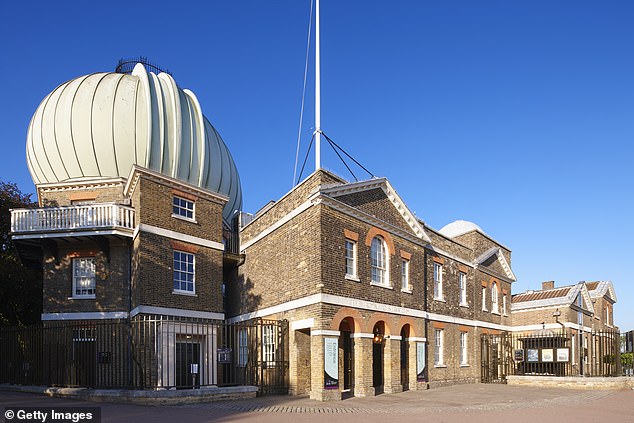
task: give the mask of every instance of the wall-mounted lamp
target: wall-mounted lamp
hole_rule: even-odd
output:
[[[375,344],[379,344],[383,342],[384,338],[384,335],[380,333],[378,329],[376,329],[374,334],[373,341]]]

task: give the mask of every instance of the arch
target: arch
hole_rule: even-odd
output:
[[[399,319],[398,325],[399,329],[399,333],[402,331],[405,326],[409,325],[409,337],[416,337],[416,320],[413,318],[408,316],[404,316]]]
[[[395,255],[395,249],[393,239],[389,233],[376,227],[372,227],[368,232],[366,236],[365,243],[367,247],[370,247],[373,239],[377,236],[381,236],[384,240],[387,246],[388,251],[390,255]]]
[[[383,322],[384,326],[384,331],[383,335],[388,336],[392,334],[391,327],[391,320],[389,316],[383,313],[375,313],[370,317],[366,323],[364,328],[364,332],[369,333],[373,333],[374,328],[377,323]]]
[[[346,318],[350,318],[354,322],[353,332],[358,333],[362,331],[361,323],[363,319],[359,311],[348,307],[345,307],[340,309],[333,317],[331,321],[330,330],[339,330],[340,325]]]
[[[371,282],[382,285],[389,286],[390,284],[390,255],[389,248],[385,240],[382,236],[378,235],[371,239],[370,251],[371,267]]]

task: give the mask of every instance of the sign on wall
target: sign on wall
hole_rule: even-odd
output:
[[[338,389],[338,338],[324,338],[324,385],[325,389]]]
[[[557,362],[568,362],[569,360],[569,349],[567,348],[557,348]]]
[[[545,362],[553,362],[553,349],[542,349],[542,361]]]
[[[416,342],[416,361],[417,377],[417,381],[425,381],[426,363],[426,357],[425,342]]]

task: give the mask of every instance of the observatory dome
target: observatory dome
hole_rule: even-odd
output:
[[[450,223],[443,227],[439,232],[443,235],[449,238],[454,238],[461,235],[474,231],[478,231],[485,235],[485,232],[476,224],[472,222],[463,220],[457,220]]]
[[[130,74],[118,73],[96,73],[76,78],[60,85],[42,101],[32,118],[28,130],[26,152],[28,166],[35,184],[78,181],[97,178],[128,177],[134,164],[157,171],[163,174],[206,189],[227,195],[229,200],[224,210],[225,219],[241,208],[242,196],[239,176],[231,154],[221,137],[205,116],[194,93],[180,88],[170,74],[148,72],[143,64],[138,62]]]

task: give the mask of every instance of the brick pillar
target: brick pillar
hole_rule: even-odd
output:
[[[360,397],[371,396],[375,396],[375,390],[372,386],[373,379],[372,366],[372,334],[358,333],[354,333],[354,396]]]
[[[415,342],[408,340],[408,349],[409,367],[408,371],[409,387],[410,390],[415,390],[419,389],[417,381],[417,347]]]
[[[400,357],[400,348],[401,336],[390,336],[385,339],[384,358],[384,393],[393,393],[402,392]]]
[[[310,398],[319,401],[324,401],[341,400],[341,387],[343,383],[342,374],[339,375],[339,389],[325,389],[324,371],[325,371],[324,361],[325,351],[325,338],[334,338],[338,342],[340,331],[318,330],[311,333],[311,385]]]

